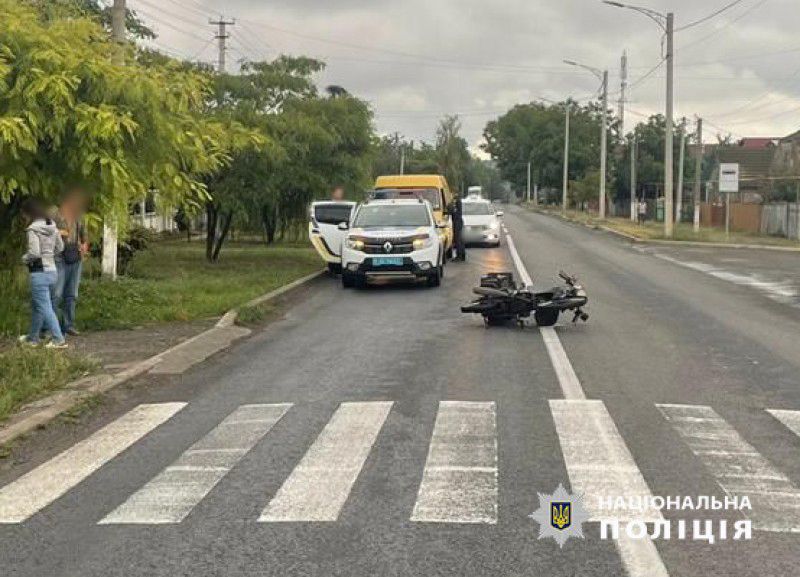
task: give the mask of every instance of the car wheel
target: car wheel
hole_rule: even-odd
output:
[[[328,269],[331,274],[336,275],[341,274],[342,270],[342,265],[338,263],[328,263]]]
[[[355,288],[355,282],[353,276],[347,273],[343,273],[341,279],[343,288],[347,289],[348,288]]]
[[[538,326],[543,327],[547,327],[554,326],[558,320],[560,311],[556,309],[541,309],[536,311],[534,317],[536,322]]]

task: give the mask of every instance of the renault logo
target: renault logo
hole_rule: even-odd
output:
[[[388,241],[383,244],[383,248],[386,254],[387,253],[391,253],[393,249],[393,246],[391,242]]]

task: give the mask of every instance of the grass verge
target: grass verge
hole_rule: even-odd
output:
[[[243,303],[318,270],[322,265],[316,253],[306,245],[284,245],[266,246],[261,243],[231,243],[224,246],[219,263],[209,263],[205,260],[203,243],[176,241],[155,242],[150,249],[136,256],[128,275],[115,282],[107,282],[85,274],[81,285],[77,324],[81,330],[125,329],[154,323],[191,320],[217,316]],[[11,298],[0,299],[0,334],[11,335],[24,333],[29,318],[26,275],[21,275],[3,285],[3,293],[8,289]]]
[[[60,351],[56,351],[39,348],[15,347],[0,353],[0,423],[12,413],[25,404],[61,388],[69,382],[97,371],[97,363],[89,359],[73,356]]]
[[[733,231],[728,235],[723,229],[705,227],[695,234],[692,223],[676,223],[674,230],[674,237],[668,240],[715,243],[791,247],[800,248],[800,243],[788,238]],[[569,210],[566,214],[567,220],[595,227],[605,227],[641,240],[667,240],[664,234],[664,226],[662,222],[649,221],[641,225],[633,222],[627,218],[609,217],[602,220],[592,213]],[[557,216],[562,216],[561,210],[537,209],[541,212]]]

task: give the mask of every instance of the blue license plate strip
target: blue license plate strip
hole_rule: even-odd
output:
[[[373,266],[403,266],[403,259],[395,257],[374,257],[372,261]]]

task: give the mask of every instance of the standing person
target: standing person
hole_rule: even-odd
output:
[[[43,328],[49,331],[53,340],[47,344],[48,348],[66,348],[67,346],[52,304],[53,293],[58,277],[55,261],[55,256],[63,251],[63,242],[55,223],[48,215],[43,205],[36,200],[30,199],[23,204],[22,213],[28,222],[27,233],[27,250],[22,259],[30,271],[31,308],[32,314],[29,335],[20,337],[20,342],[32,345],[38,345],[40,341],[40,334]]]
[[[53,306],[57,316],[60,312],[62,332],[67,335],[76,336],[80,334],[74,325],[79,288],[82,272],[82,261],[88,250],[88,244],[86,232],[83,222],[83,199],[78,193],[74,192],[67,195],[63,200],[59,210],[59,224],[60,233],[64,246],[63,252],[56,256],[56,264],[58,272],[58,280],[53,297]]]
[[[457,255],[454,260],[465,261],[466,259],[466,252],[463,237],[463,229],[464,225],[463,216],[463,205],[460,196],[457,196],[453,204],[452,216],[454,237],[454,249]]]
[[[638,225],[642,225],[645,223],[647,215],[647,204],[643,197],[638,204]]]

